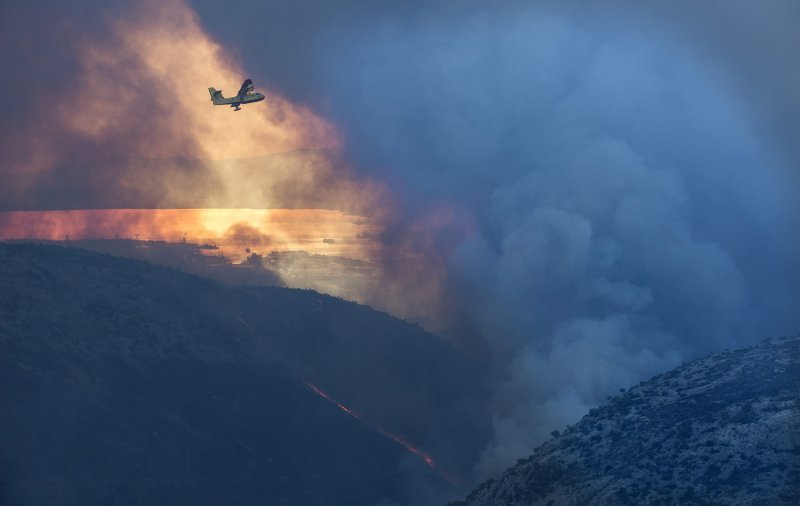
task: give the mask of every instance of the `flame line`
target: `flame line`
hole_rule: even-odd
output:
[[[422,450],[410,442],[404,437],[386,430],[367,421],[351,409],[331,397],[317,386],[307,381],[304,381],[307,387],[323,398],[362,423],[371,429],[390,439],[402,447],[409,452],[418,456],[427,466],[436,471],[446,480],[454,485],[458,485],[457,480],[447,474],[437,467],[433,458]]]

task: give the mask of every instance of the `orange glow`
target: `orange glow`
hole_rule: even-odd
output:
[[[314,209],[112,209],[108,210],[33,211],[0,212],[0,240],[19,239],[73,240],[86,239],[111,239],[115,238],[215,244],[225,256],[235,261],[244,259],[246,249],[263,254],[273,251],[303,250],[312,253],[366,260],[372,256],[377,245],[370,239],[377,228],[364,218],[338,211]]]
[[[452,483],[452,480],[444,473],[437,468],[432,457],[402,437],[370,423],[365,420],[358,414],[346,406],[340,403],[332,398],[318,387],[310,382],[304,382],[308,387],[317,394],[329,402],[335,405],[341,410],[366,425],[371,429],[387,437],[410,452],[420,457],[425,464],[436,471],[446,479]]]
[[[109,20],[109,31],[86,31],[85,38],[72,42],[81,69],[75,87],[60,89],[58,104],[48,111],[46,129],[20,133],[17,140],[22,161],[9,167],[8,171],[46,173],[61,166],[111,157],[121,161],[114,167],[113,179],[106,178],[102,164],[87,178],[102,181],[116,195],[147,195],[147,207],[252,208],[316,207],[343,210],[371,216],[381,215],[383,186],[356,175],[338,159],[342,142],[335,126],[303,105],[291,102],[269,87],[268,77],[251,74],[239,60],[237,49],[223,48],[203,30],[198,16],[184,0],[141,0],[132,7],[117,11],[120,17]],[[244,78],[253,78],[256,90],[267,95],[264,101],[244,106],[238,113],[226,106],[213,106],[206,88],[215,87],[229,97],[238,92]],[[36,193],[35,179],[16,178],[19,193]],[[136,157],[164,160],[164,166],[135,164]],[[173,160],[189,160],[180,171],[170,170]],[[87,183],[87,191],[103,192],[105,188]],[[257,53],[241,53],[257,58]]]
[[[139,0],[131,7],[115,9],[105,30],[86,30],[79,40],[70,39],[65,50],[76,53],[80,77],[60,84],[58,93],[35,99],[43,104],[34,130],[14,133],[14,162],[7,165],[9,195],[19,196],[20,208],[35,209],[52,193],[70,195],[67,201],[92,206],[150,207],[155,209],[0,212],[0,239],[131,238],[216,244],[228,260],[240,262],[246,249],[259,253],[294,250],[366,261],[357,275],[341,277],[342,271],[281,257],[268,267],[280,273],[287,286],[311,288],[372,305],[401,317],[429,320],[431,329],[443,327],[437,316],[442,304],[441,278],[445,275],[447,248],[439,248],[440,231],[451,229],[454,219],[444,206],[426,215],[409,230],[395,230],[382,245],[379,238],[398,210],[392,205],[400,200],[384,185],[361,175],[348,166],[341,149],[344,141],[334,126],[303,104],[291,102],[269,87],[269,69],[261,69],[265,75],[253,74],[239,57],[257,59],[257,50],[221,47],[206,31],[186,0]],[[248,76],[267,99],[234,112],[227,106],[212,106],[207,88],[213,86],[231,97]]]

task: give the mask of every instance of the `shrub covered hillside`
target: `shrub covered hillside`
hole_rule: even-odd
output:
[[[800,337],[768,341],[753,347],[720,353],[687,364],[647,381],[612,399],[609,404],[593,410],[578,423],[538,448],[532,456],[519,462],[498,477],[482,484],[463,501],[451,504],[455,506],[516,506],[538,504],[570,505],[587,504],[800,504]]]
[[[459,455],[450,448],[468,449],[482,429],[462,421],[480,418],[463,406],[481,374],[448,344],[414,326],[369,308],[307,290],[227,286],[160,266],[71,248],[0,243],[0,504],[40,504],[345,505],[389,500],[408,505],[408,474],[434,488],[450,486],[417,457],[371,427],[376,425],[405,436],[446,464]],[[307,380],[358,411],[370,425],[355,419],[310,389]]]

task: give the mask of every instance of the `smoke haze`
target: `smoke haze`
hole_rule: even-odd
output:
[[[434,15],[418,20],[388,22],[359,30],[334,31],[320,60],[331,85],[335,117],[349,140],[348,151],[360,167],[375,168],[404,193],[407,220],[421,219],[430,203],[445,200],[471,217],[477,227],[450,248],[435,250],[448,264],[447,283],[459,325],[474,328],[484,340],[494,360],[493,400],[488,410],[496,432],[477,466],[478,475],[489,476],[531,452],[551,431],[572,422],[616,391],[701,354],[750,342],[765,335],[790,333],[797,328],[798,255],[796,194],[787,163],[793,153],[785,151],[742,86],[723,66],[692,46],[693,39],[673,30],[681,26],[620,14],[540,7],[487,13],[478,8],[447,19]],[[400,225],[391,232],[414,233]]]

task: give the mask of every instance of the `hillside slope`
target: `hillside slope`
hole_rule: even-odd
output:
[[[482,430],[478,424],[459,425],[457,417],[473,415],[463,385],[474,385],[479,374],[448,345],[420,329],[369,308],[312,292],[279,288],[232,288],[163,267],[76,249],[36,245],[0,245],[0,504],[366,504],[386,498],[409,503],[408,475],[445,491],[452,487],[418,457],[374,429],[375,425],[406,437],[435,456],[442,466],[457,470],[458,452],[448,451]],[[354,419],[307,387],[308,380],[358,411],[369,424]],[[429,447],[450,426],[455,428]]]
[[[614,398],[609,404],[593,410],[578,423],[543,445],[530,457],[521,461],[497,478],[483,483],[462,502],[451,503],[455,506],[507,506],[544,504],[800,504],[800,337],[766,342],[757,346],[713,355],[687,364],[645,382]]]

